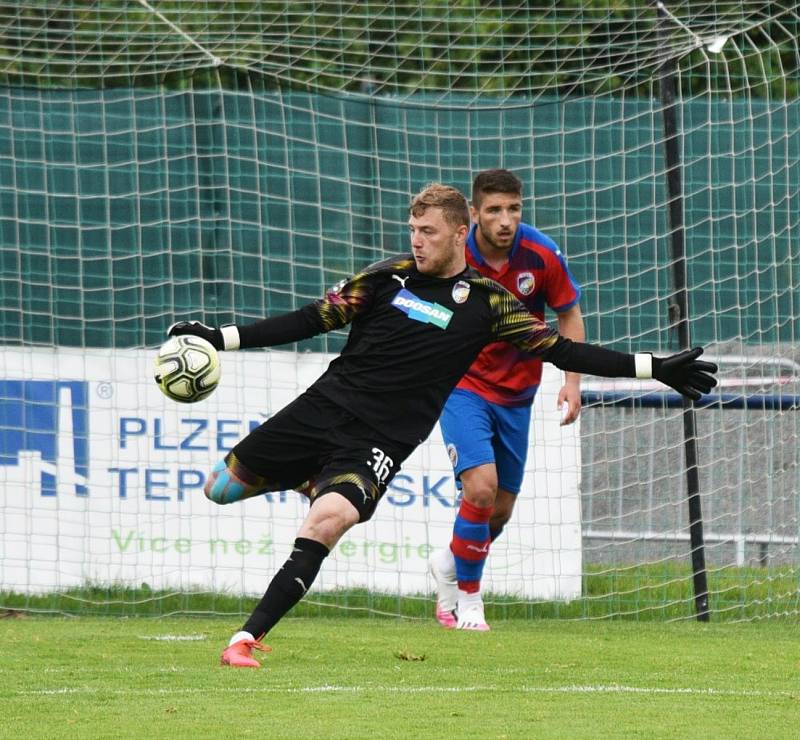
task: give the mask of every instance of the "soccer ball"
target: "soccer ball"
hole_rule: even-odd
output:
[[[156,357],[154,377],[159,388],[168,397],[181,403],[194,403],[210,395],[216,387],[220,378],[220,365],[216,349],[206,340],[194,335],[179,335],[171,338],[161,346]]]

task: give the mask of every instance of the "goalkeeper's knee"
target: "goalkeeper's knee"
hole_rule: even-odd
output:
[[[207,498],[215,503],[222,505],[232,503],[240,500],[246,496],[248,492],[245,485],[232,477],[231,472],[224,460],[218,463],[213,469],[204,487],[204,492]]]

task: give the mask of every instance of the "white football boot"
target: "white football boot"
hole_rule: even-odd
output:
[[[437,585],[436,619],[444,628],[451,629],[456,627],[457,622],[455,614],[457,606],[459,591],[457,583],[454,557],[449,546],[435,552],[429,561],[429,570]]]
[[[469,593],[459,590],[456,610],[457,614],[457,629],[484,632],[489,631],[490,627],[486,622],[484,614],[484,605],[480,592],[473,593]]]

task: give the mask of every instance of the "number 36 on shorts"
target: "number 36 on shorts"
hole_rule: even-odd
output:
[[[379,483],[383,483],[389,475],[394,465],[393,459],[387,455],[384,451],[376,447],[372,447],[372,453],[373,459],[366,462],[374,471],[377,479]]]

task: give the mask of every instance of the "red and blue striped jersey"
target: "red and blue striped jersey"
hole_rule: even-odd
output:
[[[478,249],[475,238],[476,225],[472,227],[466,244],[466,256],[468,264],[485,276],[497,281],[517,297],[535,317],[544,320],[545,304],[558,313],[567,310],[579,302],[582,289],[571,273],[561,252],[553,240],[532,226],[521,222],[507,263],[496,271],[484,261]],[[490,402],[506,406],[519,406],[531,403],[541,381],[542,361],[524,353],[514,346],[505,342],[496,342],[486,346],[470,367],[456,387],[476,393]]]

